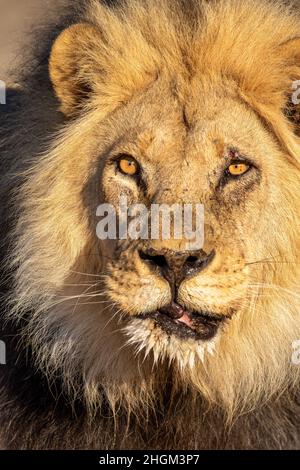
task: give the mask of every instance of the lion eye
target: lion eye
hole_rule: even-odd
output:
[[[250,166],[249,164],[245,163],[234,163],[230,165],[227,170],[230,176],[239,176],[244,174],[249,170]]]
[[[130,176],[134,176],[138,174],[139,170],[139,165],[137,161],[132,157],[128,156],[123,156],[125,157],[121,157],[118,161],[118,168],[122,173]]]

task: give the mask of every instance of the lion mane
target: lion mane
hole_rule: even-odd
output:
[[[79,1],[75,12],[67,1],[54,23],[48,22],[32,37],[29,57],[16,73],[19,86],[8,90],[8,105],[1,110],[0,148],[1,152],[1,336],[7,347],[7,364],[0,368],[1,446],[10,449],[93,449],[97,448],[210,449],[299,448],[299,389],[300,367],[292,363],[293,342],[300,339],[299,187],[300,179],[300,147],[297,108],[290,99],[293,81],[300,79],[300,15],[294,4],[279,1],[237,0],[132,0],[111,2]],[[214,87],[223,76],[230,81],[233,90],[259,118],[261,125],[285,155],[286,161],[277,183],[283,194],[282,206],[273,208],[280,214],[283,226],[275,227],[269,213],[269,229],[265,236],[281,262],[263,264],[259,294],[249,300],[246,314],[232,322],[230,333],[196,368],[187,350],[178,343],[171,352],[161,340],[162,353],[156,363],[151,353],[143,360],[147,344],[134,323],[122,333],[106,334],[107,315],[101,323],[97,304],[77,303],[102,270],[102,258],[91,236],[88,216],[94,209],[87,187],[98,178],[96,170],[90,175],[89,160],[75,157],[83,142],[89,142],[92,150],[96,138],[102,140],[100,155],[107,146],[106,124],[120,108],[157,79],[163,69],[169,77],[178,77],[183,102],[192,76],[208,75],[207,87]],[[88,36],[83,36],[84,25],[88,25]],[[95,137],[94,124],[100,122]]]

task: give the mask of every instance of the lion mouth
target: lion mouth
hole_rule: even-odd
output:
[[[155,321],[155,323],[169,335],[175,335],[183,339],[190,339],[206,341],[215,337],[221,324],[225,321],[226,317],[203,311],[188,311],[178,304],[174,302],[172,304],[159,310],[139,316],[143,319],[151,319]]]

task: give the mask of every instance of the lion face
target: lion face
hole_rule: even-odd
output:
[[[199,5],[199,28],[189,26],[189,19],[179,5],[175,17],[170,1],[159,6],[160,28],[150,28],[150,18],[157,13],[158,2],[151,0],[145,8],[135,2],[123,9],[110,10],[96,2],[85,23],[72,26],[63,32],[55,42],[50,59],[50,75],[67,123],[47,154],[32,171],[22,191],[23,200],[15,258],[18,264],[15,294],[19,308],[34,310],[27,331],[41,366],[49,372],[64,369],[73,389],[80,370],[92,401],[96,398],[99,385],[118,383],[118,391],[133,402],[141,389],[148,391],[155,381],[151,372],[154,363],[162,359],[163,368],[172,367],[179,383],[191,384],[209,400],[221,403],[232,411],[247,406],[278,391],[291,379],[289,359],[291,344],[300,329],[297,289],[299,276],[299,240],[295,223],[299,218],[299,143],[293,127],[283,113],[291,77],[300,74],[296,65],[296,42],[287,43],[295,24],[279,10],[270,11],[258,2],[243,2],[245,24],[239,26],[239,35],[220,26],[225,15],[233,25],[240,22],[240,14],[225,1],[213,10]],[[129,206],[142,203],[147,209],[155,205],[200,205],[204,208],[203,243],[191,248],[185,237],[113,237],[105,241],[97,238],[97,207],[109,203],[120,217],[120,202],[125,195]],[[258,11],[267,23],[254,47],[248,40]],[[278,15],[286,26],[277,31]],[[266,64],[263,73],[259,64]]]
[[[125,133],[110,145],[111,150],[106,157],[101,182],[105,200],[117,208],[122,194],[126,194],[131,204],[144,203],[147,207],[153,204],[203,204],[205,213],[204,243],[200,250],[186,251],[184,239],[116,241],[104,246],[107,276],[106,284],[108,295],[130,318],[141,319],[138,329],[154,331],[159,345],[163,334],[172,340],[174,336],[183,341],[193,339],[196,349],[199,342],[212,340],[235,313],[242,309],[249,296],[248,285],[260,282],[260,272],[253,273],[252,265],[270,256],[270,241],[262,237],[265,229],[263,221],[271,210],[272,177],[280,168],[276,170],[272,160],[276,148],[257,117],[243,103],[226,98],[226,89],[223,96],[203,96],[201,83],[195,88],[192,100],[187,100],[183,106],[172,93],[171,85],[158,83],[132,106],[121,126]],[[119,158],[134,158],[138,165],[139,177],[124,174],[119,167]],[[243,174],[230,174],[235,168],[242,169]],[[218,100],[222,101],[223,109],[218,110]],[[162,110],[157,103],[165,102]],[[262,221],[259,228],[256,220]]]

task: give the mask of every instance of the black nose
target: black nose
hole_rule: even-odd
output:
[[[185,278],[194,276],[206,268],[211,263],[215,256],[215,250],[208,254],[202,250],[180,252],[169,250],[162,250],[148,249],[139,251],[140,258],[151,266],[159,270],[164,277],[171,283],[169,284],[178,286]]]

